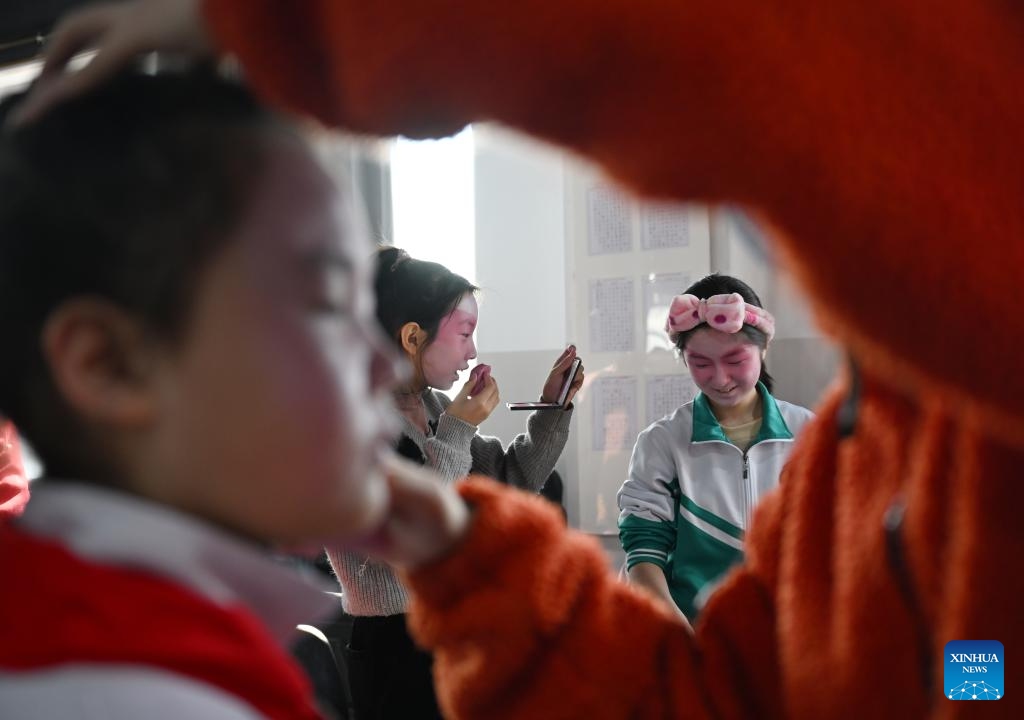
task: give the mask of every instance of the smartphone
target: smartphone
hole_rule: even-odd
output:
[[[565,380],[560,390],[557,401],[553,402],[524,402],[506,403],[509,410],[564,409],[570,389],[577,376],[582,363],[581,359],[577,357],[573,361],[572,365],[566,373]]]

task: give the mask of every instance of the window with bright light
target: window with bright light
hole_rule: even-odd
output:
[[[413,258],[437,262],[476,285],[474,162],[474,145],[472,128],[468,127],[454,137],[436,140],[416,141],[401,138],[394,143],[391,155],[393,245],[406,250]],[[464,373],[458,381],[446,394],[453,399],[467,377]],[[470,362],[470,367],[475,366],[476,360]]]
[[[472,127],[451,138],[423,141],[400,139],[393,146],[391,158],[393,225],[393,244],[405,250],[414,258],[436,262],[476,284],[474,186],[474,148]]]

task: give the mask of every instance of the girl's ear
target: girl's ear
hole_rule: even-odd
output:
[[[42,333],[42,349],[56,389],[71,408],[87,422],[123,427],[138,427],[153,421],[157,408],[154,375],[156,357],[152,341],[133,318],[107,301],[91,298],[79,298],[60,306],[47,320]]]
[[[428,337],[426,332],[416,322],[408,322],[402,326],[399,332],[400,341],[403,349],[410,357],[415,357],[425,348]]]

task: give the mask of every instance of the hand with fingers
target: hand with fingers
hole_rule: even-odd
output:
[[[485,364],[475,366],[467,381],[446,411],[446,414],[456,417],[473,426],[478,426],[487,419],[500,401],[500,395],[496,381],[490,374],[490,366]]]
[[[569,345],[555,362],[543,387],[541,395],[541,402],[556,402],[559,398],[562,387],[577,355],[575,345]],[[568,407],[579,390],[582,386],[584,378],[584,367],[581,365],[570,387],[563,406]]]
[[[471,518],[469,508],[453,489],[445,486],[432,471],[390,455],[384,461],[390,492],[389,506],[382,523],[373,532],[352,544],[352,549],[401,568],[409,569],[447,556],[468,531]]]
[[[201,0],[133,0],[128,2],[108,2],[91,5],[65,16],[50,35],[45,48],[43,70],[32,91],[8,121],[15,125],[29,123],[63,101],[86,92],[130,65],[145,54],[156,51],[173,53],[192,60],[207,59],[215,53],[201,13]],[[96,55],[80,70],[70,71],[69,64],[74,55],[95,49]]]

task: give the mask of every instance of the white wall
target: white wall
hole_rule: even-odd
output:
[[[481,353],[510,352],[559,349],[566,345],[564,207],[564,168],[562,158],[547,147],[500,129],[485,126],[475,128],[476,154],[475,174],[476,250],[476,278],[482,289],[481,323],[477,338]]]

